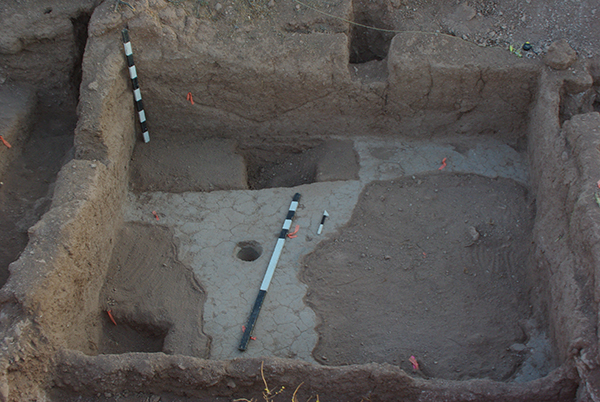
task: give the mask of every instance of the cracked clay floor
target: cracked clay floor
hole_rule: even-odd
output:
[[[210,358],[217,360],[244,357],[275,356],[315,362],[312,355],[318,340],[317,319],[313,310],[303,302],[308,287],[298,279],[302,258],[314,250],[318,244],[348,222],[365,185],[375,180],[392,180],[398,177],[437,172],[443,158],[447,159],[446,172],[473,173],[488,177],[504,177],[527,185],[526,155],[490,138],[458,143],[425,141],[383,140],[368,138],[354,138],[354,146],[360,160],[359,180],[314,183],[291,188],[174,193],[156,192],[130,193],[125,215],[125,221],[167,226],[173,230],[178,246],[178,259],[191,268],[207,294],[203,315],[203,330],[211,339]],[[237,348],[251,308],[257,293],[292,198],[297,191],[302,197],[292,226],[300,225],[298,238],[287,239],[254,331],[254,338],[246,352],[239,352]],[[243,261],[237,257],[238,242],[253,241],[262,245],[262,254],[255,261]],[[321,235],[316,234],[324,209],[330,216]],[[156,221],[152,210],[159,212],[160,221]]]

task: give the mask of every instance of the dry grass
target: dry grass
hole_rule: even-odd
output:
[[[264,375],[264,362],[261,362],[261,377],[263,381],[264,385],[264,389],[262,395],[264,402],[271,402],[286,389],[284,386],[274,389],[270,389]],[[291,402],[299,402],[297,395],[298,391],[303,384],[304,383],[300,383],[296,388],[292,396]],[[240,398],[233,401],[234,402],[257,402],[257,400],[253,398],[252,399]],[[318,394],[314,402],[320,402]],[[311,397],[305,402],[310,402],[315,397]]]

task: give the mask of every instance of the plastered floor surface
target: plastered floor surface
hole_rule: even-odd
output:
[[[172,229],[178,244],[178,258],[192,269],[208,295],[203,310],[204,332],[212,338],[210,358],[217,360],[245,357],[271,356],[293,358],[315,363],[311,353],[318,340],[316,314],[302,301],[308,287],[298,279],[302,258],[315,249],[318,244],[348,222],[364,186],[373,180],[392,180],[401,176],[437,172],[446,157],[445,172],[474,173],[489,177],[504,177],[527,185],[527,156],[496,140],[480,139],[458,145],[451,142],[409,141],[390,139],[354,138],[354,146],[360,161],[359,180],[315,183],[292,188],[180,193],[149,192],[136,195],[130,192],[125,214],[126,221],[163,225]],[[302,196],[291,227],[300,226],[297,238],[287,239],[253,333],[254,338],[245,352],[240,352],[237,347],[264,275],[293,196],[297,191]],[[237,259],[238,242],[257,241],[263,248],[261,256],[252,262]],[[316,234],[324,210],[330,213],[321,235]],[[157,222],[151,211],[160,214]]]

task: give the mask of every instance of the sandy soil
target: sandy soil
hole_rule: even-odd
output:
[[[462,379],[487,377],[497,380],[508,380],[523,361],[524,342],[528,337],[528,249],[533,213],[526,196],[526,189],[510,180],[485,178],[473,175],[436,174],[415,176],[370,184],[363,192],[349,224],[305,259],[302,278],[309,286],[306,300],[320,318],[318,329],[321,336],[314,353],[316,359],[324,364],[339,365],[367,363],[373,361],[399,365],[408,372],[413,371],[408,359],[413,354],[421,361],[421,374],[427,377]]]
[[[101,304],[105,313],[110,310],[115,323],[112,322],[108,314],[104,313],[100,320],[102,334],[98,345],[91,348],[91,353],[112,354],[131,352],[163,352],[208,358],[210,342],[202,332],[202,318],[205,295],[201,285],[197,281],[192,271],[177,260],[177,253],[172,234],[167,228],[152,225],[128,224],[121,230],[118,240],[118,245],[113,253],[111,267],[100,295]]]

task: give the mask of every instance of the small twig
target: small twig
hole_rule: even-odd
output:
[[[266,380],[264,376],[263,365],[264,367],[264,361],[262,361],[261,364],[261,376],[265,386],[265,391],[268,396],[271,393],[268,387]]]
[[[263,381],[265,385],[265,389],[263,393],[263,397],[267,402],[272,400],[279,394],[284,391],[285,387],[286,386],[281,386],[281,387],[278,391],[273,390],[269,390],[266,380],[264,376],[263,365],[264,367],[264,362],[265,361],[261,362],[261,376]]]
[[[128,7],[132,10],[135,11],[135,9],[132,5],[125,1],[121,0],[116,0],[115,2],[115,6],[114,11],[117,12],[120,5],[124,5]]]
[[[292,397],[292,402],[298,402],[298,400],[296,396],[297,393],[299,389],[303,384],[303,382],[299,384],[295,390]]]

